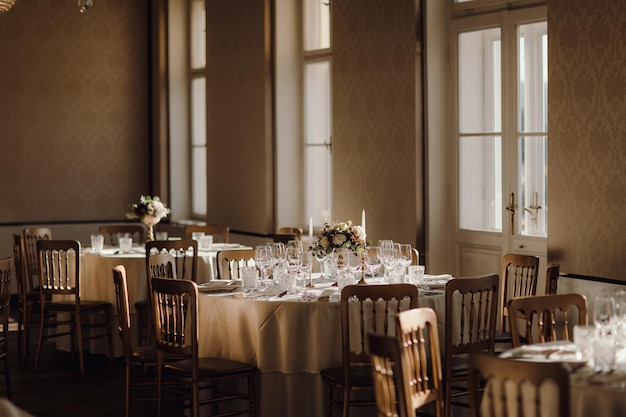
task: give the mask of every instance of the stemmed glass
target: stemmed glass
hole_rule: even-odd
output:
[[[261,289],[262,291],[267,289],[267,273],[269,269],[273,264],[272,248],[268,245],[261,245],[255,247],[255,262],[256,266],[260,269],[261,273]]]
[[[333,248],[331,255],[331,259],[332,267],[336,270],[337,275],[345,273],[348,269],[350,264],[349,257],[349,250],[345,248]]]
[[[302,252],[302,264],[300,270],[303,277],[303,288],[309,287],[313,287],[312,277],[313,254],[311,250]]]
[[[366,247],[364,254],[364,259],[365,265],[368,271],[373,278],[377,274],[380,269],[382,265],[381,252],[380,247],[376,246]]]
[[[381,256],[382,262],[385,268],[385,277],[388,281],[391,271],[398,265],[399,257],[399,253],[400,245],[391,241],[381,241]]]
[[[272,250],[272,254],[274,262],[274,265],[276,265],[284,263],[285,259],[285,247],[284,243],[280,242],[273,242],[271,245]]]
[[[613,317],[615,309],[615,302],[613,297],[609,296],[597,296],[594,298],[593,309],[593,313],[594,321],[595,325],[603,330],[607,330],[610,324],[611,318]]]
[[[287,267],[289,271],[294,273],[298,271],[302,264],[302,257],[303,249],[302,242],[298,240],[289,240],[286,247],[285,252],[285,256],[287,263]]]
[[[410,265],[411,265],[413,259],[413,255],[412,246],[409,244],[400,244],[399,261],[402,266],[403,270],[403,275],[405,275],[406,268]]]

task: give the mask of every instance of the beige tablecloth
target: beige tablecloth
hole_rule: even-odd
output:
[[[281,416],[292,415],[317,417],[324,415],[324,392],[319,370],[329,367],[342,366],[341,347],[341,318],[339,302],[298,301],[293,299],[267,301],[247,299],[231,295],[199,294],[199,356],[222,357],[252,363],[261,370],[260,416]],[[443,329],[445,304],[443,294],[434,296],[419,296],[420,307],[430,307],[437,311],[441,334]]]

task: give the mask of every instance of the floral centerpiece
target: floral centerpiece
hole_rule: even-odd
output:
[[[318,240],[316,244],[312,249],[315,256],[319,259],[323,258],[330,254],[334,248],[346,248],[355,250],[361,255],[366,247],[365,232],[362,226],[354,225],[351,220],[344,222],[336,222],[330,223],[326,222],[321,232],[321,236]]]
[[[154,240],[154,236],[153,227],[160,222],[160,220],[170,214],[170,209],[162,202],[158,196],[147,196],[141,195],[139,203],[130,204],[132,211],[125,216],[130,219],[138,219],[148,226],[147,241],[151,241]]]

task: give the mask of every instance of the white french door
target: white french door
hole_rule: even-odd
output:
[[[457,173],[456,188],[457,226],[454,239],[457,247],[457,270],[461,277],[499,271],[501,258],[504,253],[532,254],[542,257],[542,269],[545,270],[548,202],[547,177],[547,27],[545,6],[455,19],[452,23],[455,62],[453,67],[455,91],[456,119],[454,136]]]

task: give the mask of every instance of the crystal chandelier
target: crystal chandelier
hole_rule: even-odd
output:
[[[93,0],[78,0],[78,4],[80,12],[83,14],[87,13],[89,10],[93,5]],[[0,0],[1,3],[4,0]],[[12,0],[14,1],[16,0]]]
[[[7,11],[15,4],[16,0],[0,0],[0,13],[6,12]]]

